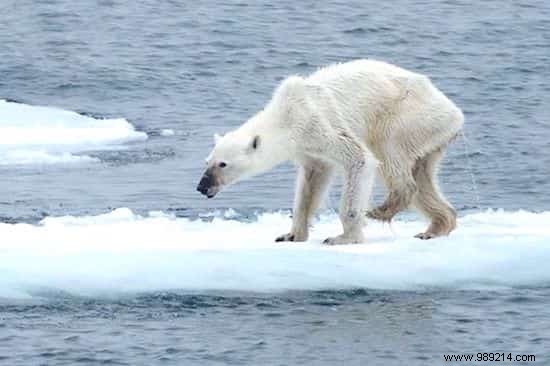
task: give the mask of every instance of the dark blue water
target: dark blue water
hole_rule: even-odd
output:
[[[197,295],[170,293],[160,293],[116,299],[80,299],[56,294],[40,303],[0,305],[0,344],[1,360],[8,365],[56,365],[92,364],[137,365],[165,364],[170,365],[341,365],[444,365],[444,354],[491,352],[504,352],[516,355],[536,355],[535,362],[515,363],[547,365],[550,318],[548,307],[550,296],[547,289],[529,289],[506,293],[491,291],[447,292],[385,292],[367,290],[294,293],[271,295],[237,294]]]
[[[103,163],[78,166],[0,167],[0,216],[6,222],[34,222],[47,215],[77,215],[101,213],[115,207],[128,207],[138,212],[160,210],[190,217],[217,208],[232,208],[244,213],[291,208],[294,171],[290,164],[232,188],[208,202],[194,190],[215,132],[224,132],[240,124],[266,103],[278,81],[289,74],[307,74],[322,65],[364,57],[383,59],[427,75],[465,111],[467,144],[459,139],[451,148],[440,175],[443,189],[459,211],[491,208],[550,210],[550,4],[545,1],[324,1],[232,2],[124,1],[10,0],[0,3],[0,97],[30,104],[55,106],[99,117],[124,117],[150,136],[146,142],[133,144],[125,151],[93,151]],[[141,365],[162,364],[332,365],[336,364],[403,365],[443,364],[443,352],[487,352],[500,351],[537,354],[537,363],[548,356],[549,288],[525,288],[486,292],[435,291],[415,293],[369,291],[277,294],[203,294],[153,293],[114,299],[75,298],[65,294],[46,294],[29,302],[5,300],[0,307],[0,362],[8,365],[115,364]],[[159,136],[165,127],[177,131],[174,137]]]

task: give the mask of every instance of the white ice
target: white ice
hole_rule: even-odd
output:
[[[50,217],[37,224],[0,224],[0,297],[30,296],[38,290],[51,289],[67,291],[74,294],[119,293],[138,291],[175,290],[219,290],[264,291],[365,288],[406,290],[431,287],[458,288],[494,288],[544,285],[550,283],[550,213],[490,211],[467,215],[459,219],[459,228],[448,237],[424,242],[412,237],[427,225],[421,221],[396,221],[390,226],[372,222],[364,231],[369,243],[360,245],[326,246],[320,243],[325,237],[338,234],[341,227],[336,215],[325,215],[316,222],[309,243],[273,243],[273,238],[289,229],[291,219],[287,213],[272,213],[260,215],[256,221],[247,223],[229,219],[232,214],[214,218],[212,222],[184,219],[157,212],[141,217],[123,208],[103,215],[84,217]]]
[[[172,129],[162,129],[160,133],[161,136],[168,137],[173,136],[175,135],[175,131]]]
[[[82,153],[87,151],[117,148],[129,142],[147,140],[147,135],[143,132],[136,131],[133,125],[123,118],[109,119],[98,119],[82,115],[74,112],[51,107],[34,106],[0,100],[0,165],[18,165],[68,163],[98,161]]]

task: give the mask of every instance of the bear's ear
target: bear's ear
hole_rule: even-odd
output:
[[[214,136],[214,141],[216,145],[222,137],[223,136],[218,135],[220,134],[215,133]]]
[[[256,135],[252,140],[250,144],[250,150],[253,151],[257,149],[258,149],[260,142],[260,136],[258,135]]]

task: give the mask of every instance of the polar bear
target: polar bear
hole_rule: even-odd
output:
[[[322,68],[307,77],[293,76],[287,78],[279,85],[268,104],[239,128],[222,137],[216,136],[215,146],[206,160],[207,167],[196,189],[210,198],[215,196],[222,188],[239,180],[265,171],[285,161],[294,161],[299,167],[294,204],[292,226],[289,233],[278,237],[276,241],[307,241],[310,221],[321,201],[334,173],[343,174],[343,189],[339,214],[343,228],[343,234],[324,240],[326,244],[364,243],[363,228],[365,217],[389,222],[396,213],[412,205],[431,221],[426,231],[415,236],[423,240],[449,234],[456,227],[456,213],[438,189],[436,173],[445,149],[462,129],[463,115],[460,109],[432,84],[428,77],[384,62],[372,60],[358,60]],[[384,204],[368,212],[368,201],[377,173],[381,176],[388,190]]]

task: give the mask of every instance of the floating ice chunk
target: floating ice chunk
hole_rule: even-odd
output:
[[[105,291],[115,292],[166,290],[216,290],[271,291],[357,288],[396,289],[406,290],[429,287],[462,288],[516,286],[537,286],[550,283],[550,226],[550,212],[543,213],[491,211],[468,215],[459,219],[458,228],[451,236],[427,241],[412,238],[427,225],[420,221],[396,221],[391,229],[386,225],[371,222],[365,231],[369,243],[360,245],[326,246],[320,243],[325,237],[338,234],[341,226],[336,215],[322,216],[315,225],[308,243],[274,243],[273,238],[289,229],[291,218],[287,213],[262,213],[255,222],[242,222],[217,216],[210,222],[180,218],[158,212],[142,217],[127,209],[118,209],[104,215],[77,217],[47,217],[39,225],[19,224],[0,224],[0,298],[29,293],[28,288],[50,288],[80,294],[92,294]]]
[[[173,136],[175,135],[175,131],[171,129],[162,129],[160,133],[160,135],[166,137]]]
[[[75,112],[50,107],[34,106],[0,100],[0,165],[29,164],[43,164],[85,162],[91,162],[99,160],[82,154],[87,151],[109,149],[120,146],[130,142],[147,140],[147,135],[143,132],[136,131],[133,125],[123,118],[109,119],[98,119],[82,115]]]

